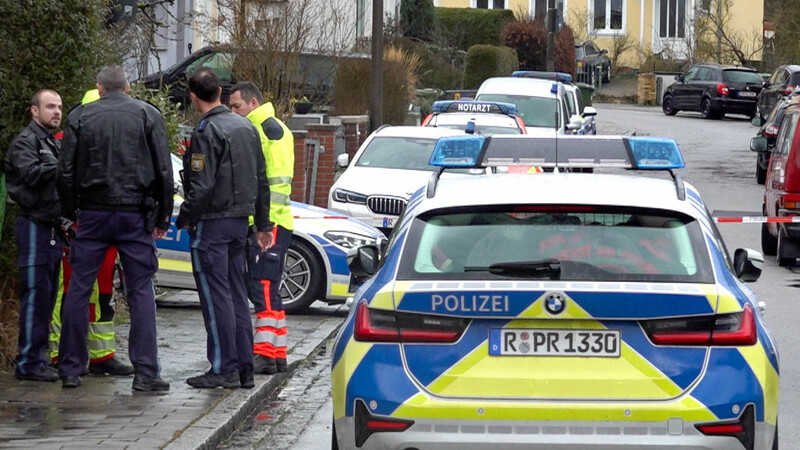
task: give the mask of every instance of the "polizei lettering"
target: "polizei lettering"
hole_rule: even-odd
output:
[[[432,295],[431,302],[433,312],[456,312],[460,313],[475,312],[506,313],[509,312],[509,297],[506,295]]]

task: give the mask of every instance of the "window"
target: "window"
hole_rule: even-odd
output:
[[[435,139],[408,138],[394,137],[379,137],[372,140],[361,155],[356,163],[357,166],[393,169],[418,170],[424,170],[433,171],[437,168],[429,165],[431,154],[436,143]]]
[[[550,0],[535,0],[533,13],[535,18],[545,17],[547,6]],[[567,0],[554,0],[555,6],[558,12],[559,18],[561,21],[566,16],[564,12],[567,10]]]
[[[517,105],[518,113],[526,127],[556,128],[559,125],[558,120],[558,108],[560,108],[556,97],[538,97],[526,95],[498,94],[483,94],[477,99],[483,101],[490,101],[511,103]]]
[[[696,81],[707,81],[712,80],[713,76],[713,72],[710,68],[703,67],[698,70],[696,78]]]
[[[722,74],[723,82],[730,83],[741,83],[760,86],[764,83],[762,77],[757,73],[753,71],[733,70],[723,70]]]
[[[356,7],[356,14],[357,18],[356,27],[356,36],[359,37],[365,36],[365,17],[366,11],[365,4],[365,0],[357,0]]]
[[[625,2],[624,0],[593,0],[593,30],[614,32],[623,30]]]
[[[698,67],[693,67],[684,75],[683,80],[684,82],[688,82],[693,80],[697,78],[697,76],[699,69]]]
[[[233,55],[228,53],[213,53],[202,57],[193,62],[186,68],[185,73],[190,77],[193,71],[201,67],[208,67],[213,70],[221,81],[231,81],[232,79]]]
[[[685,38],[686,4],[688,0],[660,0],[658,25],[659,37],[664,38]]]
[[[480,9],[506,9],[506,0],[472,0],[472,7]]]
[[[780,155],[788,155],[790,150],[794,135],[798,122],[798,113],[787,114],[784,118],[779,135],[776,139],[776,144],[774,153]]]

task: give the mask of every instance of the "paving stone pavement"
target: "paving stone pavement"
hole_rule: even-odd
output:
[[[275,376],[257,375],[255,389],[194,389],[185,383],[186,378],[206,371],[209,365],[206,359],[206,334],[200,309],[196,306],[170,307],[158,306],[159,357],[162,367],[162,378],[171,383],[170,392],[162,394],[135,392],[131,390],[132,377],[103,377],[87,375],[83,379],[83,387],[63,391],[59,382],[49,383],[15,380],[11,372],[0,372],[0,448],[82,449],[98,447],[112,449],[137,448],[213,448],[229,436],[242,421],[304,360],[331,338],[348,312],[343,305],[330,306],[317,301],[305,315],[288,316],[289,338],[289,372]],[[117,326],[117,353],[126,360],[128,325]],[[191,294],[184,291],[180,301],[168,304],[199,305]]]

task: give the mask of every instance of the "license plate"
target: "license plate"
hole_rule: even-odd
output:
[[[383,225],[381,225],[385,228],[392,228],[394,227],[395,219],[396,218],[384,217],[383,220]]]
[[[616,330],[538,329],[491,329],[489,333],[489,354],[496,356],[571,356],[594,357],[620,357],[620,332]]]
[[[756,97],[756,93],[754,92],[744,91],[746,92],[739,92],[738,96],[739,95],[741,97]]]

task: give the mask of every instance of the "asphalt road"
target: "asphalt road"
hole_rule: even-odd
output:
[[[679,171],[680,175],[699,190],[711,211],[738,211],[760,214],[764,187],[755,183],[755,153],[749,151],[749,139],[754,135],[755,129],[744,116],[715,121],[702,120],[697,114],[682,113],[674,117],[663,116],[659,108],[647,108],[632,106],[598,105],[598,132],[604,134],[620,134],[633,130],[639,135],[666,136],[677,140],[685,157],[687,168]],[[765,318],[779,346],[781,379],[780,404],[780,440],[787,449],[800,440],[800,352],[796,343],[797,319],[800,308],[800,269],[779,268],[773,259],[769,258],[759,281],[750,285],[760,299],[766,302]],[[258,433],[258,438],[232,440],[232,446],[270,448],[327,449],[330,445],[330,428],[332,406],[329,395],[319,395],[318,386],[323,383],[330,386],[329,369],[321,371],[312,365],[306,387],[289,386],[290,389],[306,398],[296,410],[282,417],[280,436]],[[730,252],[745,247],[760,250],[760,224],[720,224],[720,228]],[[287,431],[292,437],[286,441]]]

